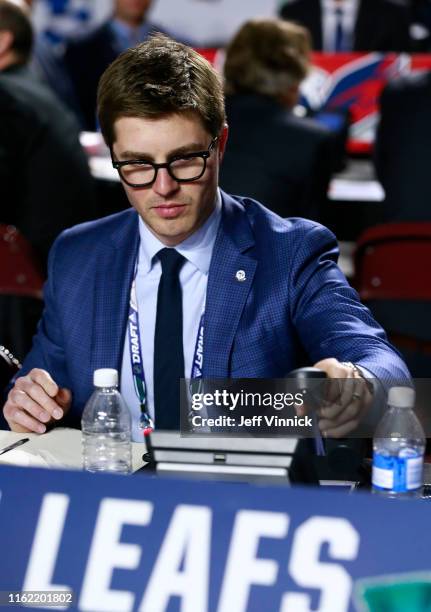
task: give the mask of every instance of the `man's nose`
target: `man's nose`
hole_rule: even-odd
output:
[[[175,179],[171,177],[167,169],[168,168],[159,168],[156,179],[152,187],[155,192],[160,195],[166,196],[176,191],[179,187],[179,183]]]

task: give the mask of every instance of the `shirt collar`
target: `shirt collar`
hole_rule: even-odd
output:
[[[358,0],[344,0],[341,4],[333,0],[321,0],[321,4],[324,11],[334,11],[338,8],[342,8],[343,12],[351,12],[355,10],[358,4]]]
[[[205,275],[209,272],[210,263],[220,221],[222,207],[220,191],[217,191],[214,210],[204,224],[194,233],[181,243],[176,246],[176,250]],[[145,275],[149,273],[153,265],[153,259],[156,254],[166,246],[151,232],[140,216],[139,218],[139,230],[140,238],[139,261],[139,270],[140,274]]]
[[[133,27],[115,18],[113,18],[110,23],[112,29],[116,37],[118,48],[123,51],[132,46],[147,39],[151,31],[153,25],[146,21],[137,27]]]

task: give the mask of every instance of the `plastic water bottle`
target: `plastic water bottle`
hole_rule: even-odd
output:
[[[413,389],[408,387],[394,387],[389,390],[388,399],[388,408],[376,429],[373,444],[373,457],[372,478],[373,492],[392,498],[420,497],[423,483],[423,464],[425,445],[425,437],[423,429],[413,410],[415,399],[415,393]]]
[[[82,417],[83,463],[84,469],[91,472],[100,472],[131,473],[131,417],[127,406],[118,390],[118,372],[114,369],[99,369],[94,372],[93,380],[95,388],[85,407]]]

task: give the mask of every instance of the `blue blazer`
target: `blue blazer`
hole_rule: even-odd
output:
[[[338,250],[335,238],[331,232],[319,224],[299,218],[282,219],[251,199],[230,196],[222,192],[223,211],[209,272],[206,305],[203,361],[203,377],[280,378],[299,365],[310,365],[328,356],[359,364],[383,380],[401,380],[409,377],[405,365],[386,339],[385,333],[358,299],[357,293],[350,287],[336,264]],[[25,360],[20,376],[35,367],[47,369],[58,384],[73,390],[73,405],[68,421],[77,420],[92,389],[92,377],[94,369],[110,367],[121,371],[122,355],[128,310],[129,294],[139,242],[138,214],[132,209],[102,219],[77,226],[62,233],[50,252],[48,280],[45,287],[45,308],[32,349]],[[239,269],[245,273],[245,280],[239,281],[236,276]]]

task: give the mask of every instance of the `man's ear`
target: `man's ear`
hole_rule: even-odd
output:
[[[11,50],[13,44],[14,38],[12,32],[8,30],[0,30],[0,56],[5,54]]]
[[[229,125],[225,124],[224,125],[219,138],[219,161],[222,161],[227,141],[228,137],[228,126]]]

